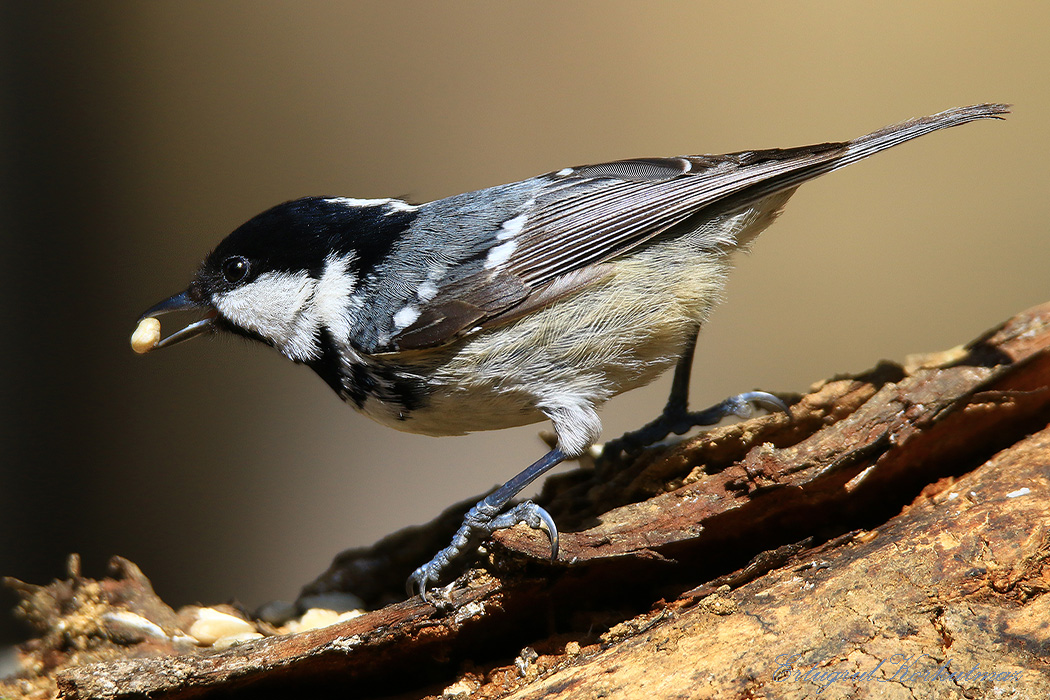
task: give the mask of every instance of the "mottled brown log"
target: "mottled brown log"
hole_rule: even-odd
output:
[[[791,417],[769,416],[717,429],[672,446],[651,449],[621,467],[584,468],[548,481],[541,499],[564,529],[559,560],[550,564],[545,537],[522,527],[496,534],[475,570],[448,588],[452,609],[437,609],[414,597],[328,628],[252,641],[223,651],[121,641],[83,642],[95,656],[70,653],[70,640],[52,630],[64,608],[40,602],[89,584],[76,578],[41,589],[21,584],[25,611],[43,631],[27,655],[63,698],[198,697],[236,692],[337,690],[346,696],[468,694],[474,697],[811,697],[824,684],[823,697],[933,697],[1050,696],[1050,596],[1050,356],[1049,304],[1022,313],[967,346],[826,381],[792,403]],[[345,553],[303,592],[352,591],[377,606],[395,598],[405,576],[456,524],[465,503],[425,526],[391,536],[372,548]],[[172,626],[158,599],[128,595],[105,602]],[[119,590],[122,579],[149,588],[127,568],[105,586]],[[945,660],[955,679],[932,678]]]
[[[735,590],[718,591],[699,599],[684,597],[650,614],[635,618],[571,660],[563,654],[535,658],[532,679],[497,680],[482,687],[475,697],[542,698],[630,697],[733,698],[863,697],[867,698],[1050,697],[1050,541],[1050,429],[1046,429],[1000,453],[973,472],[932,494],[881,526],[822,547]]]

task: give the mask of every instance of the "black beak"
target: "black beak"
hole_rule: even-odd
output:
[[[155,305],[142,314],[139,320],[140,325],[143,320],[174,311],[196,310],[205,312],[205,318],[189,325],[159,341],[153,348],[168,347],[213,330],[217,311],[208,304],[198,302],[192,299],[188,291],[183,291]]]

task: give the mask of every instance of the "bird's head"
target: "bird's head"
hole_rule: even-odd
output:
[[[359,301],[354,297],[363,269],[371,269],[389,250],[389,237],[404,225],[403,217],[412,215],[412,208],[394,200],[359,200],[310,197],[281,204],[254,217],[231,233],[204,260],[187,289],[151,307],[140,318],[140,330],[148,320],[169,312],[192,311],[203,314],[203,318],[160,340],[132,342],[137,351],[168,347],[209,332],[227,331],[266,343],[296,362],[307,362],[320,356],[323,332],[347,338]]]

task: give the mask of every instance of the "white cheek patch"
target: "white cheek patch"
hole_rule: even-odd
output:
[[[302,362],[318,358],[322,351],[318,336],[322,328],[327,328],[336,342],[342,345],[349,337],[354,318],[361,304],[354,302],[353,296],[358,280],[351,268],[355,255],[340,256],[331,255],[326,261],[322,276],[315,280],[306,272],[264,272],[255,280],[227,293],[214,295],[212,301],[219,313],[234,324],[257,334],[268,340],[290,359]]]
[[[324,272],[316,284],[313,297],[314,311],[320,323],[329,329],[334,339],[343,340],[349,338],[352,322],[361,304],[359,300],[354,300],[352,296],[358,281],[356,275],[350,271],[350,267],[356,256],[352,254],[343,257],[331,256],[326,260]]]
[[[316,284],[306,271],[298,272],[266,272],[251,282],[226,293],[213,295],[212,301],[219,313],[234,324],[268,339],[283,353],[291,359],[299,361],[314,359],[320,355],[317,338],[319,319],[309,311]]]

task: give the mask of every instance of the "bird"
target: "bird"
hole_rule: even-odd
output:
[[[451,543],[412,573],[407,587],[425,600],[455,560],[495,531],[522,523],[547,532],[553,560],[558,554],[558,530],[550,514],[530,500],[512,503],[522,489],[560,462],[582,456],[599,441],[602,424],[597,409],[611,397],[646,384],[675,367],[670,396],[663,412],[654,421],[616,441],[617,449],[634,449],[730,416],[748,417],[755,409],[788,412],[782,400],[762,390],[741,393],[703,411],[688,411],[688,386],[697,334],[722,294],[734,258],[775,220],[799,184],[933,131],[1008,114],[1010,105],[989,103],[957,108],[899,123],[851,140],[792,148],[625,160],[564,168],[524,180],[415,205],[397,198],[305,197],[274,206],[235,229],[206,256],[186,289],[147,309],[131,344],[139,352],[168,347],[207,333],[231,333],[271,346],[295,363],[310,367],[346,402],[382,425],[436,437],[551,421],[557,442],[547,453],[469,509]],[[202,318],[161,339],[158,317],[170,311],[196,311]]]

